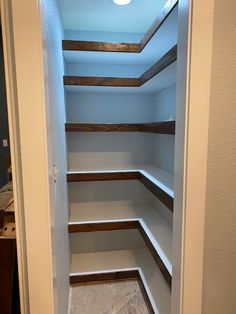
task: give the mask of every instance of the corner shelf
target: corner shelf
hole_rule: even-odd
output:
[[[172,264],[171,265],[172,242],[172,232],[171,227],[155,208],[151,207],[132,207],[112,208],[108,207],[106,208],[95,208],[85,209],[81,208],[77,209],[72,209],[71,212],[68,228],[70,233],[79,232],[88,232],[114,230],[137,229],[139,230],[145,242],[152,254],[169,286],[171,286]]]
[[[87,51],[106,52],[110,52],[115,53],[113,52],[136,53],[141,53],[146,46],[168,17],[177,5],[178,0],[173,0],[168,2],[163,9],[154,22],[145,34],[139,43],[123,43],[107,42],[89,41],[67,40],[62,40],[62,49],[65,51]]]
[[[86,76],[64,76],[64,85],[67,86],[98,86],[121,87],[140,87],[150,80],[155,76],[161,72],[177,60],[177,45],[175,45],[166,53],[154,64],[138,78],[118,77],[108,77]]]
[[[169,288],[162,276],[148,249],[131,249],[129,250],[119,250],[99,252],[72,254],[71,263],[71,270],[70,277],[97,274],[101,274],[109,272],[127,271],[138,270],[140,274],[149,298],[155,313],[163,313],[170,314],[170,303],[171,293]]]
[[[67,176],[67,181],[70,182],[103,181],[116,180],[138,180],[160,200],[169,210],[173,211],[174,196],[173,185],[173,175],[157,167],[151,165],[151,166],[142,165],[137,167],[133,166],[125,167],[123,169],[115,168],[100,170],[92,171],[94,170],[88,170],[68,171]]]

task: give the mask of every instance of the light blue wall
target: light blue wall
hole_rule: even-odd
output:
[[[155,118],[159,121],[168,120],[171,115],[175,116],[176,108],[176,85],[174,84],[157,93],[155,99]]]
[[[145,122],[150,122],[153,118],[153,114],[154,94],[140,94],[102,93],[67,93],[67,121],[74,122],[114,123]]]
[[[67,63],[66,66],[66,74],[69,75],[85,76],[118,77],[139,77],[150,67],[147,65],[125,65],[119,64],[117,59],[116,63],[110,64],[94,64],[82,63],[84,64],[78,63]]]
[[[94,41],[98,41],[119,42],[139,42],[143,36],[143,34],[133,33],[108,32],[100,32],[92,31],[94,32],[88,31],[87,31],[65,30],[65,39],[71,40],[75,40]]]
[[[155,153],[154,157],[155,161],[159,167],[172,173],[174,173],[174,157],[175,151],[174,147],[175,141],[175,137],[172,135],[153,135],[155,139],[154,138],[155,144]],[[174,84],[162,90],[156,94],[155,99],[155,120],[158,121],[168,120],[171,115],[175,116],[176,108],[176,85]]]

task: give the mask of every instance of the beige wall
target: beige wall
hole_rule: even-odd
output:
[[[204,258],[203,303],[202,313],[207,314],[236,314],[236,14],[236,0],[231,0],[225,1],[219,0],[215,0],[214,16],[213,47],[210,108],[209,133],[208,158],[207,183],[206,210],[205,239]]]

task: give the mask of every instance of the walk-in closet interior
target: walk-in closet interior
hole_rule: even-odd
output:
[[[66,104],[66,120],[65,128],[67,145],[69,218],[68,227],[71,257],[70,281],[72,286],[95,282],[137,279],[142,287],[150,312],[164,314],[170,313],[171,301],[172,261],[172,225],[174,202],[174,179],[176,80],[178,17],[178,1],[162,1],[160,10],[155,13],[155,21],[150,19],[150,24],[144,35],[125,33],[105,32],[77,30],[65,30],[62,45],[65,64],[64,84]],[[63,18],[63,2],[60,10]]]

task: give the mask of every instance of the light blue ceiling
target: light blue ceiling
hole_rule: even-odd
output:
[[[133,0],[128,6],[119,6],[114,4],[112,0],[58,0],[61,12],[61,14],[65,30],[111,32],[134,33],[144,34],[148,29],[157,16],[163,8],[167,0]]]

